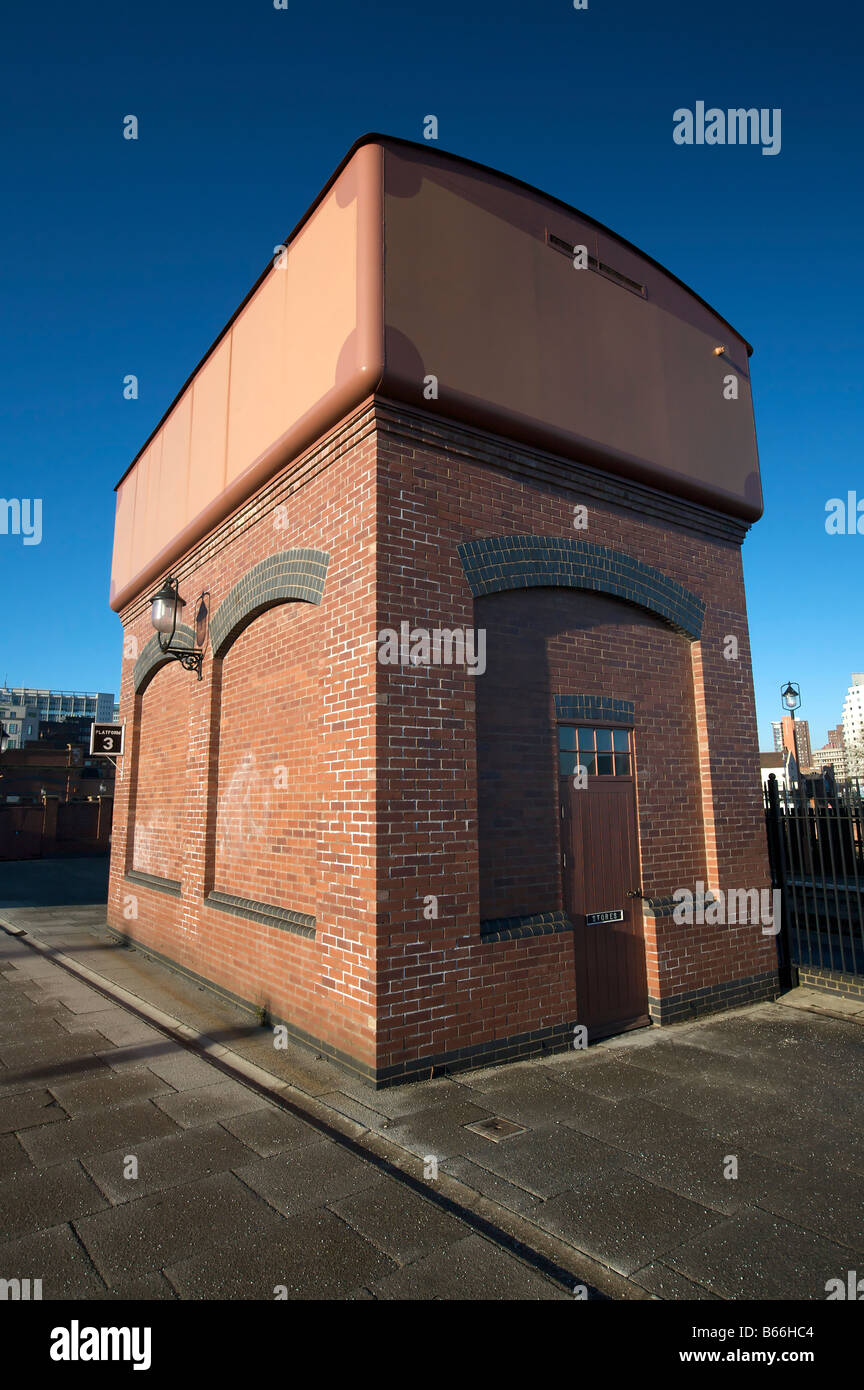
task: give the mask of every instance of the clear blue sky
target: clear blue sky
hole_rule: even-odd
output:
[[[768,747],[782,681],[797,679],[816,741],[837,721],[851,670],[864,669],[861,613],[864,536],[827,536],[824,528],[826,499],[864,490],[861,446],[862,308],[861,10],[852,0],[833,5],[727,0],[726,5],[598,0],[577,13],[569,0],[438,0],[432,5],[289,2],[278,12],[270,0],[72,5],[49,2],[5,9],[0,104],[4,214],[0,230],[2,455],[0,495],[43,498],[43,540],[37,547],[0,534],[0,681],[90,689],[118,688],[121,626],[107,605],[115,483],[187,376],[355,138],[370,129],[419,140],[426,113],[440,119],[440,147],[499,168],[574,204],[634,242],[689,283],[756,346],[752,369],[766,509],[744,547],[761,744]],[[782,152],[764,157],[758,147],[680,147],[672,142],[672,112],[703,99],[708,106],[782,108]],[[132,112],[141,122],[138,142],[122,139],[122,118]],[[129,372],[140,378],[140,399],[123,401],[122,378]]]

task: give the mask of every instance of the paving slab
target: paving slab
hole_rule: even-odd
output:
[[[0,1133],[8,1133],[40,1126],[55,1124],[67,1118],[67,1114],[54,1095],[46,1089],[35,1089],[16,1093],[0,1097]]]
[[[56,1062],[47,1061],[24,1068],[14,1069],[0,1065],[0,1097],[48,1087],[55,1082],[62,1082],[97,1076],[109,1069],[97,1055],[85,1054],[80,1057]]]
[[[95,1055],[99,1049],[105,1049],[105,1037],[94,1030],[77,1034],[66,1033],[58,1028],[54,1037],[53,1032],[49,1043],[45,1036],[10,1043],[6,1042],[0,1043],[0,1060],[11,1070],[36,1070],[44,1063],[50,1045],[51,1066],[77,1058]]]
[[[442,1160],[439,1170],[451,1175],[473,1192],[517,1214],[533,1218],[533,1214],[542,1204],[541,1198],[464,1156],[458,1155]]]
[[[236,1170],[238,1177],[279,1211],[287,1215],[297,1215],[316,1205],[321,1205],[383,1183],[385,1179],[376,1168],[333,1142],[323,1138],[314,1144],[254,1162]]]
[[[334,1214],[325,1210],[296,1215],[281,1223],[281,1231],[266,1243],[242,1240],[233,1246],[208,1253],[197,1252],[186,1260],[169,1265],[165,1274],[183,1299],[274,1299],[277,1287],[288,1300],[338,1299],[349,1295],[362,1282],[380,1280],[399,1267],[393,1261]]]
[[[68,1224],[63,1224],[0,1244],[0,1278],[42,1279],[42,1300],[88,1299],[98,1297],[105,1289],[105,1285]]]
[[[335,1089],[394,1121],[425,1110],[443,1100],[448,1101],[455,1095],[455,1081],[449,1077],[434,1078],[430,1080],[377,1090],[369,1083],[349,1073],[342,1073]]]
[[[440,1159],[464,1151],[467,1145],[472,1149],[482,1142],[464,1128],[467,1124],[477,1122],[497,1113],[485,1100],[480,1105],[458,1095],[441,1099],[436,1107],[413,1112],[391,1122],[386,1132],[387,1137],[420,1157],[433,1155]]]
[[[856,1252],[860,1263],[864,1256],[864,1205],[861,1198],[861,1174],[836,1166],[820,1173],[804,1172],[792,1166],[756,1156],[752,1164],[752,1171],[748,1176],[748,1193],[750,1205],[821,1235]]]
[[[351,1119],[368,1129],[379,1132],[390,1127],[391,1121],[382,1110],[376,1109],[370,1104],[366,1104],[340,1090],[327,1092],[318,1098],[339,1114]]]
[[[281,1234],[280,1218],[230,1174],[222,1173],[122,1204],[75,1222],[75,1230],[108,1287],[118,1287],[148,1271],[155,1270],[221,1249],[230,1257],[240,1241],[246,1239],[265,1246]]]
[[[192,1127],[227,1117],[243,1114],[267,1107],[269,1103],[265,1098],[235,1080],[222,1080],[215,1084],[156,1097],[153,1103],[182,1127]]]
[[[102,1192],[115,1204],[135,1201],[145,1196],[244,1166],[254,1159],[253,1151],[221,1126],[213,1124],[112,1150],[88,1155],[80,1161]],[[130,1155],[137,1160],[137,1178],[126,1177]]]
[[[51,1124],[18,1131],[21,1143],[35,1164],[41,1167],[123,1145],[127,1147],[146,1140],[177,1132],[177,1125],[149,1100],[121,1106],[115,1109],[86,1114],[59,1124]]]
[[[35,1172],[35,1166],[14,1133],[0,1134],[0,1174],[10,1176],[20,1172]]]
[[[165,1038],[163,1034],[134,1016],[123,1011],[108,1018],[101,1016],[94,1019],[94,1027],[111,1042],[119,1046],[143,1044],[161,1044]]]
[[[827,1281],[834,1278],[846,1279],[849,1269],[857,1267],[850,1260],[850,1250],[766,1213],[747,1211],[698,1235],[664,1255],[664,1261],[677,1272],[728,1300],[825,1300]]]
[[[108,1205],[105,1198],[78,1162],[54,1165],[45,1171],[33,1169],[0,1178],[0,1231],[6,1241],[50,1228],[78,1216],[88,1215]]]
[[[580,1132],[561,1126],[514,1136],[498,1143],[480,1139],[472,1148],[469,1155],[473,1163],[533,1195],[546,1200],[569,1189],[587,1177],[593,1177],[608,1168],[621,1169],[621,1155],[615,1148]]]
[[[229,1117],[222,1117],[220,1123],[222,1127],[261,1157],[270,1157],[278,1153],[303,1148],[320,1142],[322,1136],[315,1128],[289,1113],[271,1106]]]
[[[150,1072],[113,1073],[107,1068],[102,1068],[97,1074],[64,1082],[52,1082],[49,1089],[69,1115],[74,1117],[164,1095],[175,1094],[168,1083]]]
[[[362,1236],[400,1265],[405,1265],[463,1239],[469,1233],[463,1223],[426,1201],[408,1188],[380,1184],[346,1198],[331,1200],[327,1206]]]
[[[687,1279],[660,1261],[653,1261],[631,1275],[632,1281],[658,1299],[676,1301],[721,1301],[718,1295]]]
[[[164,1070],[170,1062],[176,1062],[191,1055],[181,1044],[164,1036],[152,1043],[121,1045],[106,1050],[104,1036],[100,1036],[99,1047],[95,1055],[114,1071],[150,1071],[163,1077],[176,1090],[183,1089]],[[208,1069],[206,1073],[207,1081],[201,1084],[213,1084],[213,1072]],[[203,1059],[191,1058],[202,1066],[208,1065]]]
[[[533,1218],[542,1228],[567,1239],[592,1258],[626,1276],[661,1255],[669,1261],[668,1254],[696,1232],[705,1231],[723,1222],[722,1215],[632,1175],[611,1170],[602,1172],[546,1202]]]

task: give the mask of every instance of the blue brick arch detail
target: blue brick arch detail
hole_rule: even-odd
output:
[[[154,635],[146,644],[135,663],[133,670],[133,683],[136,693],[141,693],[149,683],[156,671],[173,659],[159,648],[158,637]],[[188,646],[191,650],[195,644],[195,635],[192,629],[184,624],[178,624],[172,642],[173,647]]]
[[[578,721],[608,723],[619,723],[632,726],[634,722],[635,707],[633,702],[612,697],[573,694],[575,695],[554,694],[555,716],[560,719],[572,719]]]
[[[658,570],[622,552],[574,538],[527,535],[512,535],[485,538],[462,543],[457,548],[474,597],[510,590],[537,587],[565,587],[602,593],[621,599],[658,615],[675,630],[693,640],[700,639],[706,605],[697,596]]]
[[[254,566],[233,586],[215,612],[210,623],[210,640],[213,657],[222,656],[239,633],[267,609],[291,600],[321,604],[330,555],[317,549],[295,548],[269,556]]]

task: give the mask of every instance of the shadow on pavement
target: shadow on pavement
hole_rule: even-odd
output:
[[[0,910],[7,908],[49,906],[75,906],[107,903],[108,889],[109,855],[97,857],[0,861]]]

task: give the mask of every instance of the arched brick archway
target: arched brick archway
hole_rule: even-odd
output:
[[[214,658],[223,656],[235,638],[263,612],[283,602],[298,601],[317,605],[321,603],[330,555],[317,549],[295,548],[269,556],[250,569],[231,589],[213,615],[210,626],[211,649]]]
[[[474,598],[503,591],[539,587],[561,587],[593,591],[619,598],[657,615],[692,641],[699,640],[706,606],[697,596],[658,570],[623,552],[574,538],[522,534],[483,538],[460,544],[458,550]]]
[[[163,652],[159,645],[158,637],[154,635],[146,644],[138,658],[133,669],[133,683],[136,694],[142,694],[158,670],[175,658]],[[175,646],[187,646],[191,649],[195,644],[195,635],[192,629],[184,624],[178,624],[173,640]]]

